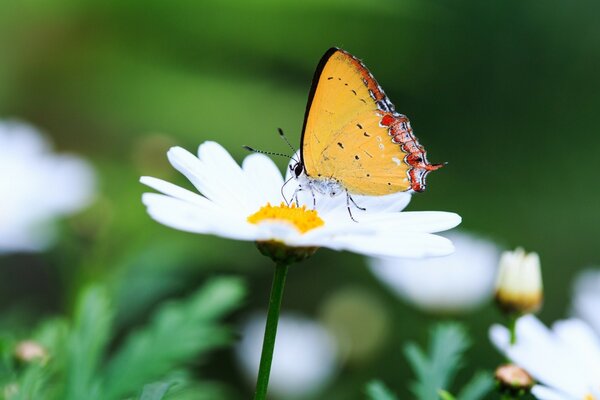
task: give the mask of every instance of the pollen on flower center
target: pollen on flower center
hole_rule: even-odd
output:
[[[305,233],[310,230],[324,225],[324,221],[319,216],[316,210],[307,210],[306,206],[298,207],[294,204],[289,206],[282,202],[279,206],[273,206],[269,203],[265,206],[261,207],[258,211],[247,218],[248,222],[255,224],[266,220],[275,221],[285,221],[294,225],[301,233]]]

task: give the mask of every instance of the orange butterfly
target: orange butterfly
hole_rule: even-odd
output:
[[[381,87],[361,61],[344,50],[332,47],[324,54],[316,69],[308,99],[301,141],[300,161],[290,168],[300,184],[299,190],[306,186],[312,191],[332,196],[346,192],[348,202],[353,201],[350,194],[376,196],[410,190],[421,192],[425,190],[427,173],[440,168],[443,164],[431,164],[427,161],[426,152],[414,135],[408,118],[404,115],[397,113]]]

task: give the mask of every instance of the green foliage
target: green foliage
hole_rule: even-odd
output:
[[[480,371],[474,375],[470,381],[465,385],[459,393],[457,397],[461,400],[477,400],[481,399],[493,389],[495,385],[495,381],[492,375],[488,372]]]
[[[478,372],[472,378],[462,389],[456,397],[448,391],[456,374],[464,365],[464,355],[470,344],[470,340],[462,325],[455,323],[439,323],[431,330],[429,344],[427,351],[422,350],[416,343],[408,343],[403,350],[416,376],[416,380],[409,386],[417,399],[424,400],[480,400],[494,388],[494,379],[488,372]],[[384,384],[378,381],[372,381],[367,386],[366,390],[369,400],[393,400],[397,398]]]
[[[26,361],[16,361],[14,354],[16,341],[9,338],[0,338],[1,365],[0,376],[4,398],[8,400],[47,400],[60,399],[113,400],[135,397],[144,400],[170,398],[170,391],[177,393],[177,399],[204,398],[204,393],[210,393],[207,398],[219,398],[220,394],[212,385],[195,381],[186,371],[187,365],[205,355],[210,350],[228,343],[232,333],[218,321],[239,305],[245,293],[244,284],[237,278],[221,278],[212,280],[187,298],[163,305],[154,313],[149,323],[126,337],[113,352],[108,351],[114,340],[112,323],[115,312],[105,288],[99,285],[92,286],[84,290],[78,299],[75,313],[72,323],[61,319],[47,320],[32,336],[32,340],[42,346],[47,353],[47,357]]]
[[[397,400],[397,398],[385,385],[385,384],[378,380],[374,380],[367,384],[366,391],[367,395],[370,400]]]
[[[460,325],[448,323],[436,325],[431,332],[428,355],[414,343],[410,343],[405,346],[405,354],[417,378],[416,382],[411,385],[411,389],[417,398],[424,400],[434,400],[438,399],[440,388],[445,390],[463,363],[463,355],[470,343],[465,331]]]
[[[210,283],[186,300],[165,305],[158,311],[149,325],[133,333],[108,364],[105,375],[105,384],[108,388],[105,394],[106,398],[119,398],[151,380],[157,379],[188,360],[191,354],[198,354],[226,343],[231,339],[228,331],[214,321],[233,309],[240,301],[244,292],[239,281],[232,279],[223,279]]]
[[[68,400],[89,399],[99,399],[99,383],[97,379],[97,374],[110,339],[113,311],[105,289],[99,286],[94,286],[84,290],[78,302],[74,323],[67,344],[66,392],[64,398]]]
[[[139,400],[162,400],[173,383],[171,382],[158,382],[154,383],[145,385],[142,393]]]

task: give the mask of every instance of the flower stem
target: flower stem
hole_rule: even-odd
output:
[[[265,400],[266,398],[269,379],[276,336],[283,292],[288,268],[288,264],[281,263],[277,263],[275,269],[271,291],[263,344],[254,400]]]
[[[516,313],[509,315],[509,324],[508,328],[510,333],[510,344],[511,346],[515,344],[516,344],[516,328],[517,322],[520,316],[520,315]]]

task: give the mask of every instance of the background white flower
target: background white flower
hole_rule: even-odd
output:
[[[455,252],[448,256],[423,259],[373,258],[369,259],[370,270],[379,280],[390,288],[395,294],[419,308],[431,312],[462,312],[471,310],[490,299],[493,293],[494,281],[500,254],[499,248],[492,242],[474,235],[460,232],[454,232],[443,235],[454,243]]]
[[[540,383],[532,388],[532,393],[541,400],[592,400],[600,398],[600,339],[584,321],[577,319],[572,319],[556,322],[551,331],[532,315],[527,315],[520,318],[517,323],[516,342],[513,346],[509,345],[510,335],[508,329],[502,326],[494,325],[490,330],[490,338],[496,347],[501,351],[513,362],[524,369]]]
[[[326,385],[334,375],[338,367],[336,342],[324,327],[309,319],[295,314],[283,314],[280,316],[269,385],[269,392],[281,398],[299,398],[316,393]],[[236,357],[241,368],[249,383],[254,384],[257,376],[261,353],[261,349],[265,326],[265,314],[255,314],[244,323],[241,330],[242,338],[235,350]]]
[[[0,253],[23,251],[41,251],[53,243],[54,235],[51,222],[58,217],[74,213],[89,204],[94,194],[94,174],[90,165],[80,158],[70,155],[52,153],[50,143],[32,126],[16,121],[0,121]]]
[[[201,195],[156,178],[142,177],[140,181],[164,194],[144,193],[143,200],[151,217],[161,223],[173,228],[196,233],[211,234],[233,239],[255,241],[277,240],[293,247],[327,247],[337,250],[348,250],[369,255],[416,257],[450,254],[454,249],[449,240],[431,233],[449,229],[460,223],[460,217],[454,213],[442,212],[400,212],[407,204],[409,196],[404,193],[372,198],[356,195],[355,200],[369,211],[357,216],[361,223],[352,222],[345,205],[345,195],[337,198],[319,197],[316,203],[318,215],[324,223],[302,233],[292,221],[269,218],[253,223],[247,219],[268,204],[278,205],[285,200],[281,193],[284,182],[281,173],[271,159],[261,154],[252,154],[245,158],[241,168],[224,148],[214,142],[206,142],[199,146],[198,157],[177,146],[169,150],[168,157],[172,165],[189,179]],[[294,182],[290,181],[285,189],[293,191]],[[311,195],[308,204],[311,209],[313,202]]]
[[[589,269],[580,273],[575,280],[573,291],[573,313],[578,317],[584,320],[600,335],[600,269]]]

